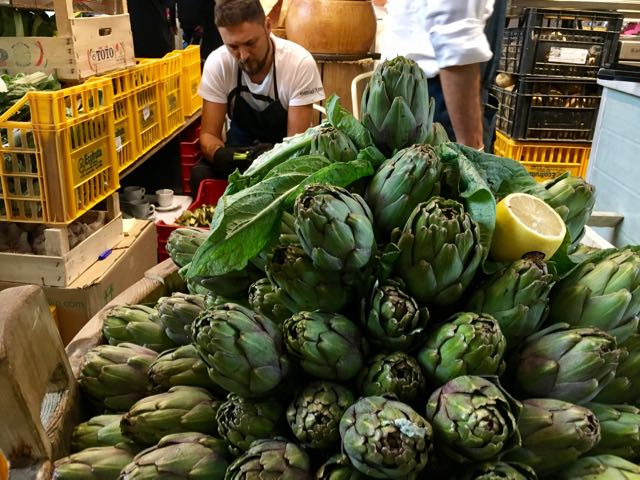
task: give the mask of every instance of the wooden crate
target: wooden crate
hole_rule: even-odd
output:
[[[58,32],[57,37],[0,37],[0,68],[11,74],[41,71],[54,74],[61,80],[78,82],[95,75],[134,65],[135,63],[132,33],[125,0],[117,0],[118,6],[110,9],[121,14],[79,18],[74,18],[74,0],[53,0]],[[19,7],[43,8],[37,0],[20,0]]]

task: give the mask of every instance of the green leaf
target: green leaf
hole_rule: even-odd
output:
[[[306,173],[310,175],[332,163],[333,162],[323,155],[303,155],[301,156],[292,158],[275,167],[265,176],[265,180],[277,176],[294,172],[301,173]]]

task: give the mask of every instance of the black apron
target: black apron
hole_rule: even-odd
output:
[[[256,142],[273,144],[282,142],[287,133],[287,124],[288,116],[287,111],[279,101],[275,59],[275,44],[274,51],[273,74],[275,99],[263,95],[251,93],[247,86],[242,84],[242,72],[238,67],[238,78],[236,87],[230,93],[227,98],[228,112],[231,121],[231,125],[227,137],[227,146],[245,146]],[[268,102],[268,106],[262,111],[258,111],[251,107],[240,93],[247,92],[258,100]]]

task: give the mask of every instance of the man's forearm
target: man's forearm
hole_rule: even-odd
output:
[[[469,65],[450,67],[440,70],[440,77],[446,105],[457,142],[478,149],[483,147],[483,134],[482,109],[480,91],[480,64],[471,64]]]
[[[219,138],[212,134],[207,133],[203,132],[200,136],[200,144],[201,150],[205,159],[209,162],[211,162],[215,153],[219,148],[224,147],[224,142]]]

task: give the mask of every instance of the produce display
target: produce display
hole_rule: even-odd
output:
[[[215,207],[214,205],[205,205],[198,206],[194,211],[187,210],[180,215],[175,221],[175,224],[187,227],[206,227],[210,226],[212,219],[214,215]]]
[[[171,234],[168,249],[189,289],[160,299],[155,305],[115,307],[102,326],[106,344],[89,350],[78,382],[95,415],[75,428],[72,455],[56,461],[54,479],[214,479],[229,480],[288,479],[343,480],[385,479],[640,480],[640,332],[640,246],[595,251],[579,245],[596,193],[584,181],[565,175],[546,184],[538,184],[519,163],[450,143],[432,121],[425,76],[414,62],[399,57],[378,66],[362,100],[362,124],[342,108],[335,97],[327,102],[328,123],[290,138],[259,157],[243,174],[235,172],[213,215],[209,233],[180,228]],[[509,253],[493,242],[497,232],[511,233]]]

